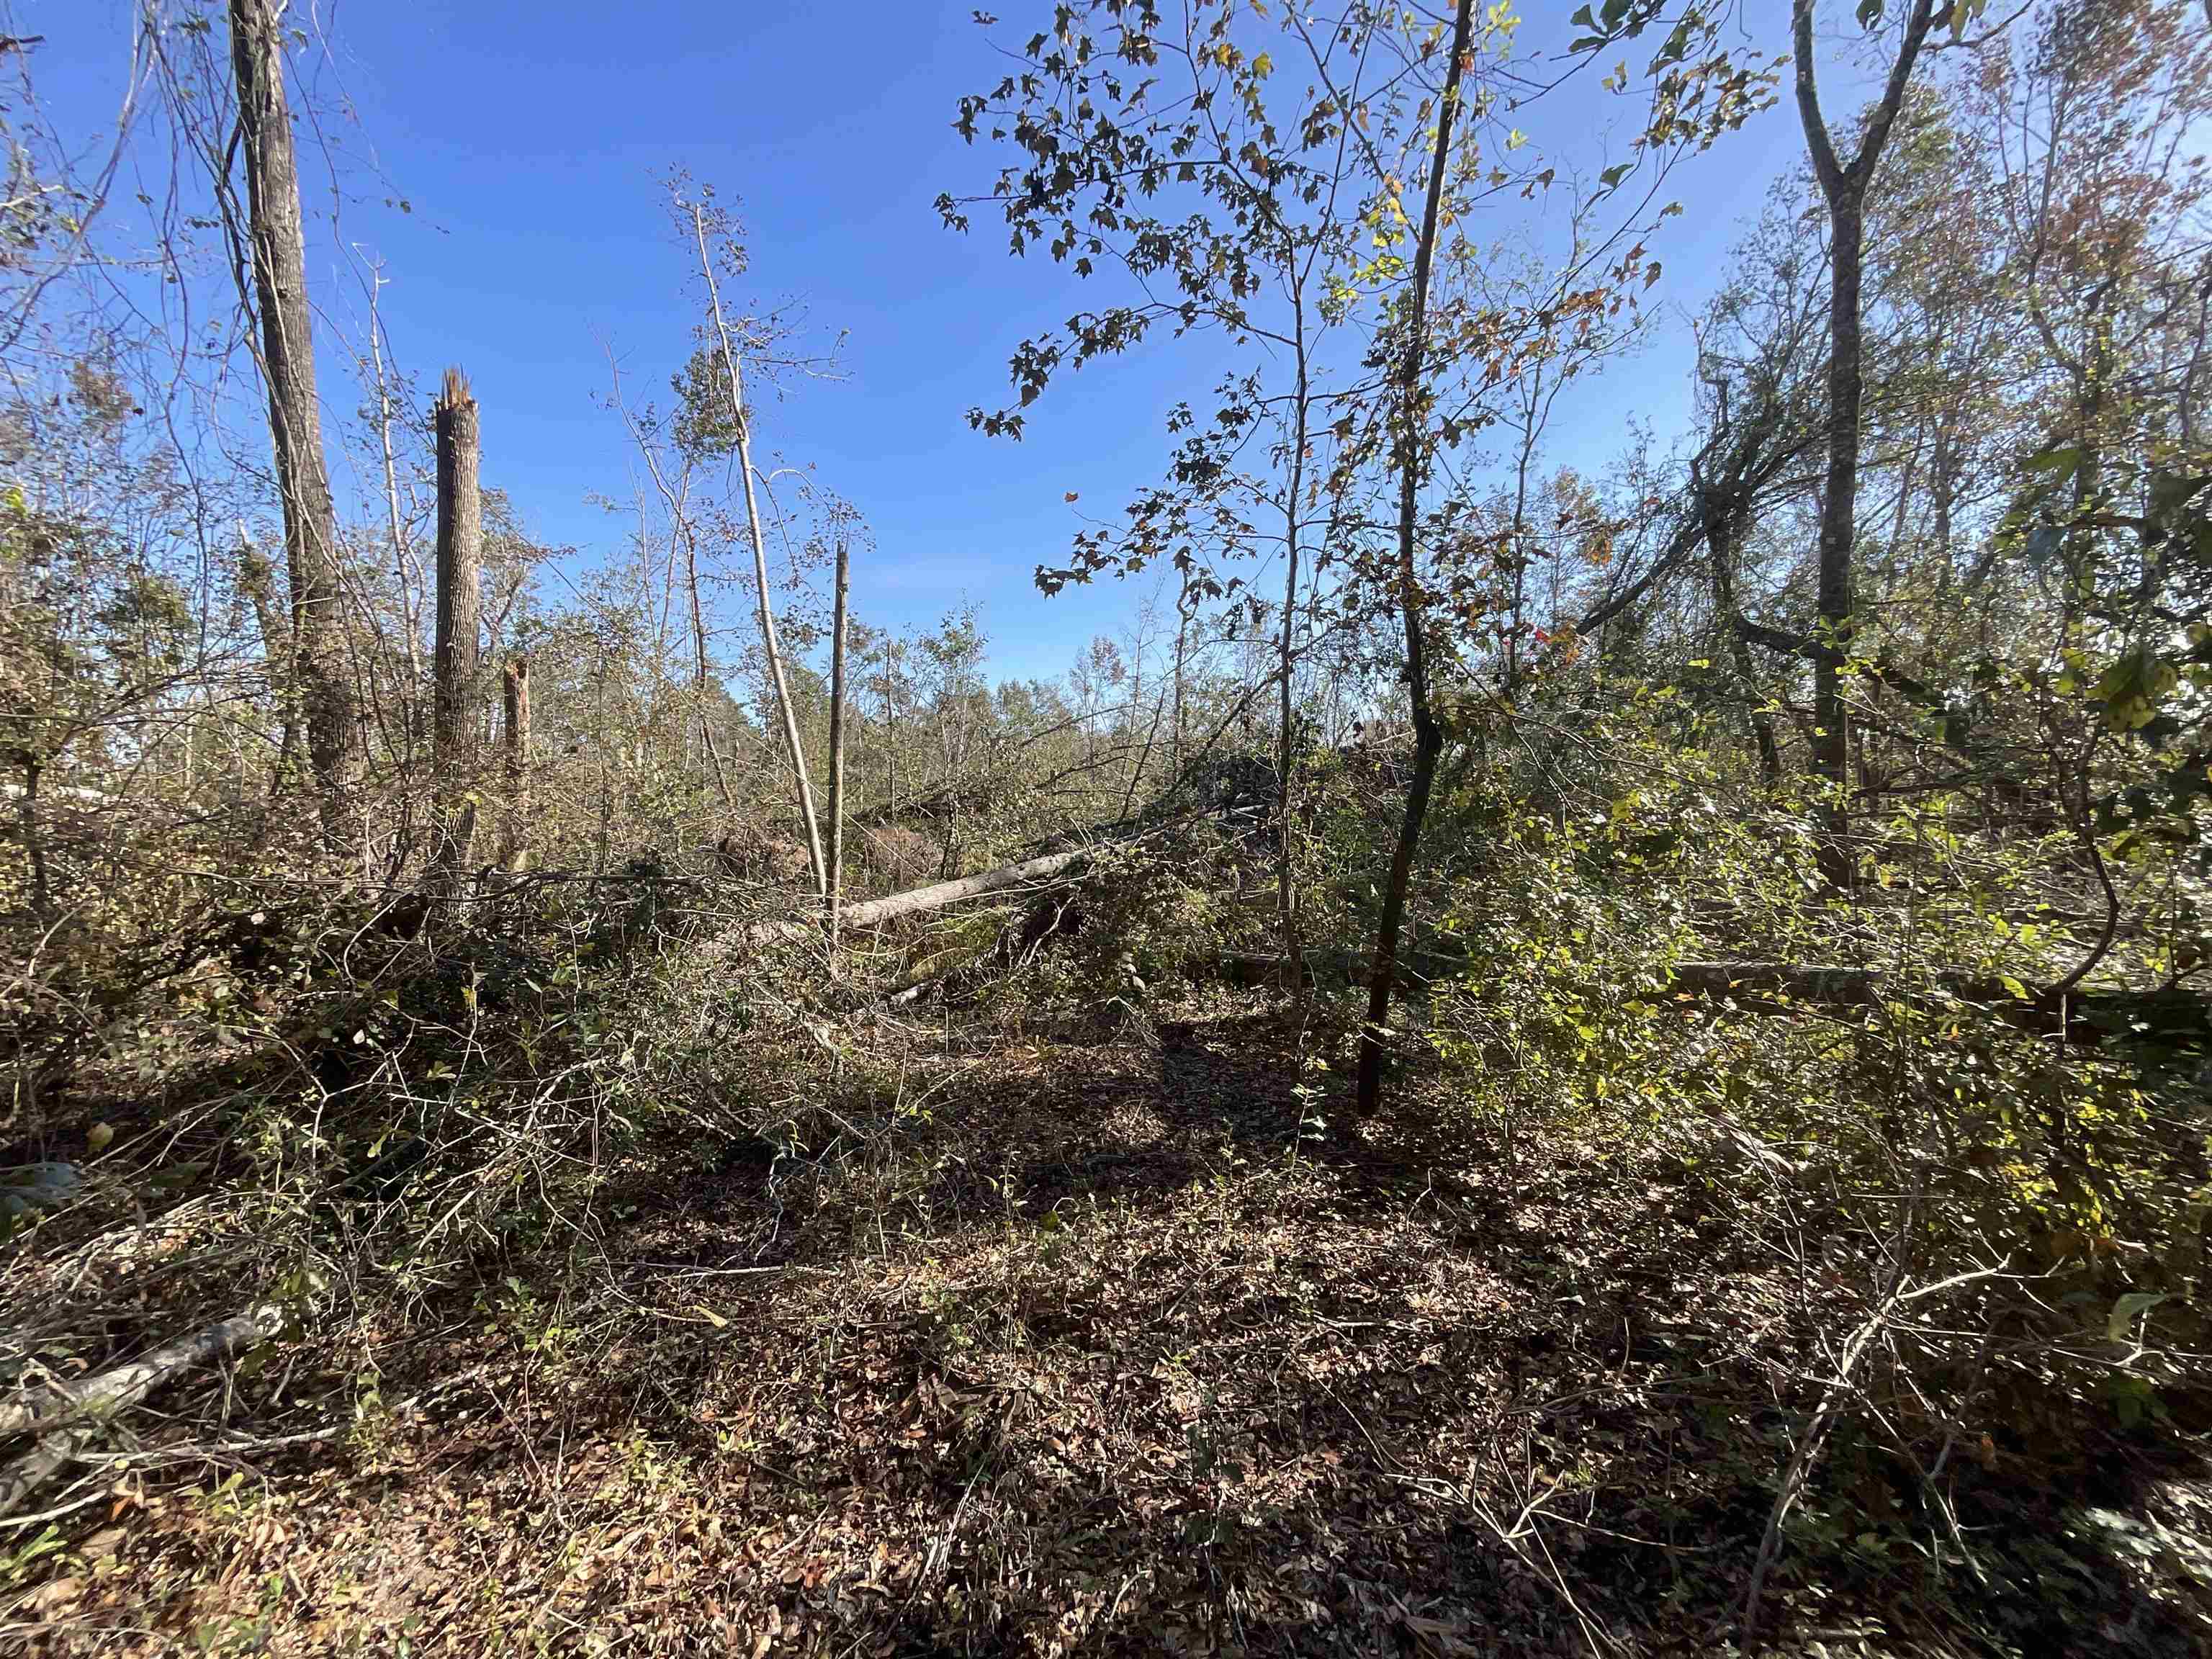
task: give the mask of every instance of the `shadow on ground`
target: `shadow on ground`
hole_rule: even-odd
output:
[[[608,1247],[587,1271],[549,1261],[493,1302],[447,1310],[447,1337],[384,1355],[381,1400],[352,1442],[273,1461],[213,1498],[167,1493],[61,1551],[30,1609],[55,1645],[155,1650],[144,1631],[191,1632],[210,1650],[614,1650],[864,1653],[1618,1654],[1720,1650],[1738,1632],[1745,1583],[1802,1403],[1776,1379],[1809,1363],[1742,1231],[1700,1183],[1643,1167],[1623,1148],[1547,1146],[1509,1175],[1469,1127],[1415,1097],[1381,1134],[1364,1132],[1332,1097],[1301,1103],[1278,1021],[1253,1016],[1164,1024],[1155,1045],[1007,1048],[945,1061],[947,1083],[849,1148],[661,1149],[603,1195]],[[2180,1655],[2201,1652],[2209,1608],[2148,1589],[2144,1570],[2190,1548],[2207,1490],[2198,1473],[2092,1425],[1960,1465],[1947,1488],[1973,1558],[1936,1575],[1907,1553],[1930,1532],[1928,1495],[1839,1440],[1792,1530],[1766,1604],[1786,1651]],[[1826,1497],[1847,1489],[1854,1513],[1894,1514],[1887,1531],[1829,1536]]]

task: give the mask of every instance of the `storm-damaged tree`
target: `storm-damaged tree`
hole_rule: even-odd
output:
[[[341,836],[363,763],[363,742],[343,612],[341,555],[324,451],[313,356],[298,176],[285,84],[282,9],[269,0],[229,0],[230,45],[237,99],[236,149],[246,181],[252,306],[258,321],[258,362],[264,380],[283,522],[291,614],[288,661],[279,666],[278,678],[296,685],[327,839]],[[228,202],[227,181],[219,181],[218,198]]]
[[[477,814],[474,775],[480,709],[478,594],[482,568],[483,513],[480,479],[481,444],[478,406],[461,371],[448,368],[434,411],[437,473],[437,514],[433,736],[441,842],[433,862],[440,884],[451,889],[468,864]]]
[[[1057,9],[1053,30],[1028,41],[1020,73],[961,103],[957,127],[1018,149],[989,196],[939,202],[947,223],[964,229],[977,202],[999,208],[1017,256],[1042,243],[1083,278],[1118,264],[1136,283],[1138,299],[1071,317],[1065,331],[1024,342],[1012,359],[1018,406],[970,416],[982,430],[1015,435],[1055,371],[1132,347],[1162,323],[1176,335],[1208,329],[1283,362],[1290,386],[1270,386],[1266,368],[1235,370],[1220,383],[1211,418],[1178,404],[1170,422],[1180,442],[1167,482],[1132,501],[1127,526],[1079,536],[1069,566],[1038,571],[1044,589],[1171,559],[1202,597],[1229,598],[1242,583],[1220,567],[1264,549],[1261,505],[1280,513],[1286,569],[1278,659],[1284,850],[1279,908],[1294,955],[1291,675],[1303,538],[1318,521],[1334,526],[1339,545],[1325,550],[1372,614],[1404,626],[1410,694],[1425,709],[1431,611],[1426,566],[1436,551],[1419,503],[1436,447],[1474,428],[1477,416],[1433,407],[1427,293],[1438,240],[1486,198],[1539,197],[1553,179],[1527,159],[1495,88],[1479,97],[1492,146],[1466,144],[1461,87],[1479,27],[1471,7],[1436,25],[1352,9],[1325,25],[1295,11],[1263,24],[1223,3],[1192,3],[1169,26],[1158,5],[1100,3]],[[1469,308],[1450,343],[1449,363],[1479,397],[1539,361],[1533,343],[1607,304],[1604,283],[1644,269],[1641,244],[1596,235],[1577,246],[1540,299],[1507,312]],[[1723,55],[1695,56],[1713,32],[1704,24],[1679,29],[1652,66],[1655,118],[1641,142],[1662,152],[1709,139],[1753,107],[1759,80]],[[1431,750],[1407,813],[1378,939],[1362,1099],[1375,1102],[1399,933],[1441,726],[1416,739]],[[1503,58],[1510,49],[1511,19],[1485,14],[1479,50]],[[1404,207],[1409,160],[1431,188],[1421,226]],[[1277,50],[1310,71],[1302,93],[1282,91]],[[1316,331],[1349,326],[1358,344],[1325,350]],[[1251,454],[1271,432],[1283,438],[1261,466]],[[1607,172],[1607,192],[1636,169],[1626,163]]]

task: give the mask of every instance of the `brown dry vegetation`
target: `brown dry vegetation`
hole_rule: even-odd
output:
[[[13,1599],[12,1631],[40,1650],[491,1653],[513,1651],[1485,1653],[1692,1650],[1729,1627],[1766,1517],[1773,1467],[1820,1368],[1814,1313],[1766,1242],[1790,1218],[1656,1139],[1613,1133],[1544,1138],[1507,1170],[1429,1090],[1371,1130],[1302,1131],[1284,1012],[1206,995],[1164,1012],[1155,1037],[1015,1038],[966,1023],[933,1032],[870,1014],[843,1026],[816,1085],[866,1075],[891,1109],[867,1129],[811,1118],[833,1144],[794,1156],[752,1142],[666,1139],[623,1156],[588,1204],[589,1250],[526,1261],[470,1308],[428,1295],[405,1324],[362,1328],[341,1352],[289,1343],[173,1405],[182,1449],[149,1425],[140,1453]],[[1954,1502],[1973,1557],[1936,1596],[1845,1537],[1784,1567],[1790,1651],[2197,1651],[2212,1620],[2199,1538],[2212,1490],[2198,1469],[2062,1409],[2050,1437],[1993,1431],[1958,1446]],[[1842,1448],[1832,1479],[1869,1515],[1921,1504],[1881,1459]],[[334,1392],[353,1409],[343,1438],[284,1449],[283,1436],[328,1422]],[[267,1449],[216,1450],[233,1418]]]

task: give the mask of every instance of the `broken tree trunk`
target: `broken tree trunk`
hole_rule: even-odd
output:
[[[1985,1007],[2005,1023],[2083,1045],[2094,1045],[2109,1035],[2128,1030],[2151,1041],[2199,1040],[2212,1036],[2212,1000],[2179,987],[2153,993],[2119,990],[2033,993],[2024,999],[2000,979],[1959,970],[1938,970],[1920,984],[1904,978],[1893,969],[1844,965],[1725,961],[1683,963],[1675,965],[1670,983],[1653,998],[1737,998],[1752,1006],[1869,1006],[1886,998],[1923,1006],[1942,999]]]
[[[2008,1024],[2081,1046],[2094,1046],[2122,1031],[2156,1043],[2212,1041],[2212,999],[2184,988],[2032,994],[2024,1000],[1998,979],[1960,970],[1941,970],[1916,981],[1880,967],[1765,962],[1708,961],[1677,963],[1668,983],[1640,994],[1644,1002],[1693,1002],[1733,999],[1749,1010],[1771,1013],[1872,1006],[1886,1000],[1927,1008],[1958,1005],[1987,1012]],[[1401,952],[1395,965],[1397,989],[1411,995],[1463,983],[1469,969],[1465,956],[1443,950],[1418,949]],[[1264,953],[1224,953],[1212,961],[1212,970],[1231,984],[1260,988],[1280,984],[1291,967],[1286,957]],[[1349,982],[1360,972],[1363,958],[1346,949],[1316,949],[1306,952],[1303,966],[1309,981]]]
[[[39,1443],[0,1474],[0,1517],[12,1515],[79,1452],[89,1431],[85,1419],[125,1409],[185,1373],[222,1362],[276,1335],[283,1328],[283,1314],[274,1304],[264,1304],[211,1326],[59,1394],[58,1398],[42,1407],[16,1402],[0,1411],[0,1435],[40,1433]]]
[[[291,612],[289,680],[300,696],[326,839],[335,842],[342,834],[365,750],[342,614],[342,581],[334,509],[323,448],[305,264],[303,223],[290,118],[285,90],[283,8],[269,0],[229,0],[231,52],[238,104],[238,140],[246,179],[252,295],[259,326],[258,357],[264,382],[283,523]]]
[[[963,878],[851,906],[842,912],[843,924],[852,927],[874,927],[908,915],[945,908],[967,899],[1004,892],[1070,876],[1096,854],[1097,848],[1085,848],[1046,855]]]
[[[448,368],[434,410],[437,482],[436,614],[434,658],[434,761],[442,843],[435,862],[442,884],[452,885],[468,862],[476,817],[472,796],[477,710],[478,632],[477,605],[482,546],[479,409],[459,368]]]

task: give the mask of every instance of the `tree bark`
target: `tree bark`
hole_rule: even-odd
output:
[[[1857,152],[1847,164],[1838,157],[1820,107],[1812,29],[1814,0],[1792,0],[1796,100],[1814,170],[1828,208],[1831,227],[1831,351],[1828,374],[1827,455],[1819,545],[1818,608],[1827,654],[1814,659],[1814,770],[1828,789],[1820,860],[1831,888],[1848,893],[1856,866],[1848,842],[1849,739],[1842,678],[1853,629],[1852,569],[1863,388],[1861,312],[1865,196],[1935,14],[1934,0],[1916,0],[1881,99],[1869,115]]]
[[[1415,544],[1419,493],[1424,466],[1422,373],[1425,357],[1427,305],[1434,249],[1465,58],[1468,50],[1473,0],[1459,0],[1457,7],[1405,325],[1408,336],[1396,379],[1400,403],[1395,461],[1399,474],[1397,594],[1405,627],[1407,680],[1415,738],[1415,756],[1376,938],[1367,1018],[1360,1036],[1356,1108],[1362,1115],[1371,1115],[1379,1105],[1386,1026],[1396,973],[1396,958],[1412,867],[1442,745],[1442,732],[1430,705],[1424,634],[1425,606],[1419,586]]]
[[[1086,848],[1045,855],[957,880],[948,881],[852,906],[843,911],[843,924],[856,927],[874,927],[906,915],[941,908],[969,898],[986,896],[1066,876],[1092,858],[1097,849]]]
[[[363,743],[342,611],[342,577],[333,507],[323,450],[306,276],[302,216],[287,94],[278,8],[270,0],[229,0],[232,58],[239,105],[238,137],[246,176],[254,296],[284,532],[292,615],[292,678],[299,690],[326,839],[340,837],[363,761]]]
[[[479,414],[465,379],[458,368],[448,368],[434,413],[437,469],[436,611],[434,655],[434,761],[441,832],[438,864],[448,884],[468,862],[476,817],[473,789],[478,710],[478,596],[482,550]]]
[[[210,1326],[76,1387],[42,1408],[19,1402],[0,1410],[0,1435],[39,1432],[42,1437],[33,1449],[0,1474],[0,1516],[12,1515],[78,1452],[88,1431],[77,1420],[126,1408],[188,1371],[221,1362],[275,1336],[283,1327],[283,1311],[270,1304]]]

